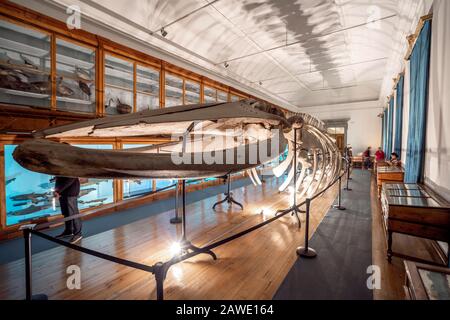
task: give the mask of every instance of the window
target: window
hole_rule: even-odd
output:
[[[137,64],[136,71],[136,104],[137,111],[141,111],[153,109],[159,109],[159,92],[160,88],[159,81],[160,78],[159,71],[146,67]]]
[[[96,59],[95,54],[95,50],[80,46],[57,38],[56,43],[56,77],[57,81],[56,92],[57,109],[61,110],[74,112],[95,113],[96,109],[95,100],[96,102],[95,87],[95,65]]]
[[[128,179],[123,181],[123,198],[126,199],[147,194],[153,191],[153,180],[149,179]],[[151,146],[151,144],[124,144],[123,149],[139,148],[142,147]]]
[[[231,102],[236,102],[244,99],[244,98],[237,95],[235,95],[231,94],[230,98]]]
[[[23,105],[46,108],[50,108],[51,104],[51,65],[50,61],[51,53],[51,35],[1,20],[0,21],[0,102],[11,104]]]
[[[105,111],[107,115],[127,114],[133,112],[134,74],[134,67],[132,62],[115,57],[111,55],[105,55]]]
[[[179,77],[170,74],[166,74],[165,77],[165,107],[169,107],[174,106],[183,105],[183,79]]]

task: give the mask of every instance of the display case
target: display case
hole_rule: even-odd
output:
[[[132,61],[126,60],[110,54],[105,54],[105,80],[104,78],[105,87],[104,99],[105,105],[105,114],[110,115],[126,114],[134,112],[134,64]]]
[[[4,168],[6,200],[6,226],[10,226],[35,219],[56,215],[60,213],[59,204],[53,196],[54,184],[54,180],[52,176],[47,175],[34,172],[25,169],[16,162],[12,155],[17,145],[13,144],[4,145]]]
[[[90,48],[78,45],[71,42],[60,39],[56,39],[56,99],[57,109],[71,112],[96,113],[96,68],[95,64],[96,60],[96,53],[95,49]]]
[[[134,197],[141,196],[151,193],[154,190],[153,185],[153,179],[124,179],[123,182],[123,199],[129,199]],[[122,148],[127,149],[138,148],[151,146],[151,144],[123,144]]]
[[[51,34],[43,32],[17,24],[13,24],[7,21],[0,19],[0,102],[12,105],[23,105],[35,107],[47,108],[51,108],[51,96],[52,92],[51,77]]]
[[[198,104],[201,102],[200,95],[200,83],[194,82],[189,80],[185,80],[185,91],[184,103],[185,105],[194,104]]]
[[[231,94],[230,96],[230,100],[231,102],[235,102],[239,101],[243,99],[244,98],[237,95]]]
[[[217,102],[228,102],[228,93],[224,91],[218,90],[217,91]]]
[[[152,68],[140,65],[136,65],[136,111],[141,111],[153,109],[158,109],[160,106],[159,96],[160,88],[160,76],[159,71]]]
[[[180,77],[171,74],[165,73],[165,107],[177,106],[183,104],[183,86],[184,80]]]
[[[212,87],[204,86],[204,102],[207,103],[212,103],[217,101],[217,89],[216,89]]]
[[[78,198],[79,210],[95,207],[106,204],[114,202],[114,193],[113,180],[109,179],[83,179],[81,186],[80,194]],[[77,147],[89,149],[104,150],[110,150],[114,147],[110,144],[72,144]]]
[[[6,197],[6,226],[11,226],[17,224],[60,214],[60,210],[59,201],[53,196],[55,177],[34,172],[25,169],[16,162],[12,155],[17,145],[13,144],[6,144],[4,147],[5,187]],[[78,199],[79,210],[100,206],[114,201],[113,180],[99,179],[82,179],[80,195]],[[90,145],[74,145],[82,148],[103,149],[112,149],[112,145]]]

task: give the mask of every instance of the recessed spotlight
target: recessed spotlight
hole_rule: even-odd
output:
[[[160,31],[162,36],[165,37],[166,37],[168,33],[169,32],[165,31],[164,26],[163,29],[162,27]]]

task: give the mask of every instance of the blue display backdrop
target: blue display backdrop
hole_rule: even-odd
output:
[[[25,169],[16,162],[12,155],[17,145],[4,145],[5,167],[6,215],[6,225],[8,226],[36,219],[60,214],[59,201],[53,196],[54,184],[54,177],[49,175],[42,174],[30,171]],[[78,202],[80,210],[101,205],[113,202],[113,181],[105,179],[88,179],[82,183]],[[78,147],[97,149],[112,149],[112,145],[78,145]]]
[[[410,62],[410,85],[411,83],[410,94],[409,129],[408,131],[405,182],[410,183],[417,183],[422,181],[423,168],[424,164],[425,141],[427,101],[428,95],[429,66],[430,60],[431,34],[431,21],[426,21],[417,40],[411,55]]]
[[[403,114],[403,102],[404,80],[404,76],[402,75],[399,80],[397,87],[396,103],[395,112],[395,123],[394,146],[394,152],[398,154],[399,158],[401,156],[402,140],[402,132],[403,120],[402,122]]]

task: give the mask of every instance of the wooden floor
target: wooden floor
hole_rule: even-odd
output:
[[[397,257],[392,257],[392,263],[388,263],[387,258],[387,242],[382,219],[381,206],[377,196],[376,176],[372,175],[371,187],[372,223],[372,256],[373,264],[380,267],[381,275],[381,289],[374,291],[374,299],[379,300],[401,300],[405,299],[405,293],[403,287],[405,284],[405,275],[404,260]],[[432,246],[432,242],[428,240],[401,234],[393,233],[393,250],[408,255],[432,261],[438,263],[441,261]]]
[[[304,242],[304,227],[299,231],[294,217],[286,216],[254,232],[214,250],[220,259],[214,261],[207,255],[198,256],[174,266],[169,270],[165,285],[165,299],[271,299],[296,259],[295,249]],[[119,265],[62,247],[58,247],[33,255],[33,285],[34,293],[45,293],[52,299],[156,299],[154,275]],[[212,197],[187,206],[187,227],[188,237],[196,246],[202,246],[247,228],[272,216],[277,209],[285,208],[290,205],[288,195],[278,193],[277,187],[282,183],[277,179],[270,179],[261,187],[248,186],[233,191],[235,198],[244,204],[245,210],[241,211],[234,207],[230,210],[214,212],[210,209],[215,201],[222,199],[222,195]],[[102,252],[149,265],[159,261],[165,261],[171,257],[170,246],[180,236],[180,226],[170,225],[169,220],[173,214],[173,210],[83,239],[81,245]],[[0,299],[24,299],[24,260],[18,260],[0,267]],[[312,203],[311,230],[312,234],[336,197],[336,186]],[[66,267],[76,264],[81,268],[81,290],[68,290],[66,286]],[[258,214],[264,208],[265,215]]]

